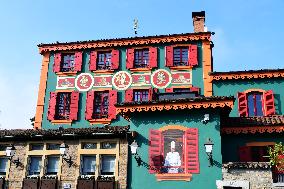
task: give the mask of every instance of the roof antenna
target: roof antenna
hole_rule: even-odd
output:
[[[133,21],[134,23],[133,27],[135,35],[136,37],[138,33],[138,19],[134,19]]]

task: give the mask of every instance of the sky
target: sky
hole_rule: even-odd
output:
[[[133,19],[137,18],[139,22],[138,36],[186,33],[193,32],[191,12],[205,10],[206,14],[206,25],[209,31],[215,32],[213,39],[215,46],[213,50],[214,64],[214,71],[222,71],[284,68],[284,39],[283,35],[284,27],[284,0],[238,0],[232,1],[222,0],[123,0],[20,0],[6,1],[0,0],[0,129],[32,128],[29,118],[35,115],[42,57],[38,52],[37,44],[42,43],[77,41],[124,37],[133,37]]]

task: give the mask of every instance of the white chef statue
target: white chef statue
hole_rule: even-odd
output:
[[[169,166],[168,171],[168,173],[178,173],[178,168],[179,170],[178,166],[181,166],[181,160],[180,156],[178,152],[175,152],[175,143],[173,140],[171,143],[171,151],[167,153],[165,161],[164,166]],[[170,167],[170,166],[174,166],[175,167]]]

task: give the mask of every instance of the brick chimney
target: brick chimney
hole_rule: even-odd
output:
[[[205,11],[202,11],[198,12],[192,12],[192,17],[193,21],[194,31],[195,33],[200,32],[206,32],[205,29]]]

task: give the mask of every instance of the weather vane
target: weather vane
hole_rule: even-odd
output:
[[[134,19],[133,21],[134,23],[133,27],[135,35],[139,34],[138,33],[138,19]]]

